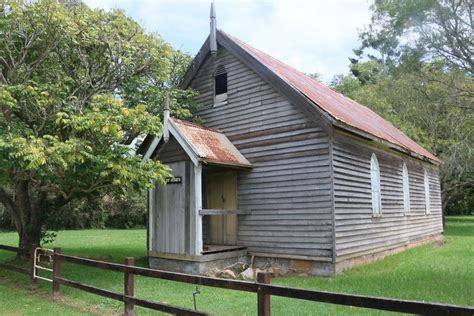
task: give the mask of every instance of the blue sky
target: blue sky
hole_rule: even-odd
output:
[[[329,81],[334,75],[347,72],[348,57],[352,56],[352,49],[358,46],[358,31],[370,22],[369,6],[373,0],[277,0],[273,1],[243,0],[215,0],[218,27],[242,40],[305,73],[321,73],[323,81]],[[195,55],[209,33],[209,16],[210,0],[84,0],[87,5],[105,9],[120,8],[136,20],[148,31],[157,33],[174,47]]]

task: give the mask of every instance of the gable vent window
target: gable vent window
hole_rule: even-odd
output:
[[[372,154],[370,163],[371,183],[372,209],[372,213],[374,217],[379,217],[381,214],[381,196],[380,173],[379,164],[375,154]]]
[[[215,91],[214,104],[216,106],[223,104],[227,101],[227,93],[228,89],[227,78],[227,73],[225,67],[221,65],[219,65],[216,69],[214,77],[214,87]]]
[[[425,168],[424,173],[424,182],[425,200],[425,208],[426,214],[430,214],[431,213],[430,204],[430,195],[429,180],[429,176],[427,171]]]
[[[405,213],[409,213],[410,209],[410,201],[409,182],[409,176],[408,169],[406,163],[403,163],[403,170],[402,174],[403,180],[403,201],[404,209]]]

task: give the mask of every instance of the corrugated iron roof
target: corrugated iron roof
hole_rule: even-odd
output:
[[[185,138],[187,143],[191,146],[193,151],[199,158],[199,160],[209,163],[235,166],[242,167],[252,167],[250,163],[220,130],[210,128],[186,121],[170,118],[170,120],[178,130],[181,135]]]
[[[265,53],[234,37],[224,32],[220,31],[233,41],[267,68],[301,93],[336,120],[362,131],[399,146],[409,151],[434,161],[440,162],[442,161],[411,139],[402,132],[369,108],[358,103],[331,89],[327,86]]]

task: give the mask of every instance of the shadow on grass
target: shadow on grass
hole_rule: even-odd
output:
[[[135,260],[135,265],[137,266],[148,267],[148,259],[145,253],[141,251],[130,251],[130,249],[118,249],[103,247],[95,247],[87,248],[89,247],[68,247],[62,248],[62,253],[68,255],[72,255],[95,260],[119,263],[123,263],[126,257],[133,257]]]
[[[455,225],[451,225],[450,230],[448,235],[450,236],[454,236],[463,237],[461,236],[468,237],[474,237],[474,229],[466,227],[461,227],[463,226],[456,227]]]
[[[446,217],[446,224],[449,225],[449,229],[447,233],[447,235],[452,236],[456,236],[473,237],[474,235],[474,216],[465,216],[461,217]]]

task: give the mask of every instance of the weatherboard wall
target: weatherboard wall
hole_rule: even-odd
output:
[[[158,146],[153,155],[158,155],[159,159],[162,163],[166,163],[166,164],[179,161],[189,161],[190,159],[187,154],[181,146],[173,135],[170,135],[168,142],[165,143],[164,141]]]
[[[332,258],[333,243],[330,165],[328,137],[319,126],[238,59],[220,46],[216,57],[208,56],[190,86],[199,92],[196,101],[205,106],[198,114],[206,126],[222,130],[235,146],[253,164],[253,170],[238,172],[238,209],[251,210],[249,215],[238,215],[238,244],[248,247],[250,252],[259,253]],[[214,107],[214,71],[219,64],[226,68],[228,79],[228,103]]]
[[[189,253],[186,240],[190,238],[186,228],[186,218],[188,217],[189,207],[188,199],[190,182],[188,169],[190,164],[186,161],[180,161],[167,163],[171,170],[172,174],[176,177],[180,177],[182,183],[176,184],[158,185],[152,192],[153,203],[150,211],[151,227],[151,250],[159,252],[181,254]]]
[[[190,233],[191,235],[190,222],[191,205],[190,203],[191,181],[191,174],[193,169],[193,165],[187,154],[181,147],[173,135],[170,135],[169,139],[166,143],[162,140],[153,155],[157,155],[159,160],[170,167],[173,175],[180,178],[180,183],[171,183],[164,185],[157,185],[155,189],[151,190],[150,213],[149,223],[150,229],[150,250],[161,253],[188,254],[191,252]]]
[[[335,241],[336,261],[357,257],[406,245],[411,242],[419,241],[442,232],[442,221],[440,185],[437,166],[391,151],[372,145],[341,132],[335,132],[333,143],[333,150],[335,229]],[[381,193],[381,217],[372,217],[370,174],[370,160],[372,153],[376,154],[380,169]],[[407,164],[409,176],[410,200],[410,210],[405,213],[403,201],[403,179],[402,175],[403,161]],[[428,170],[430,195],[430,214],[426,213],[424,189],[424,169]]]

